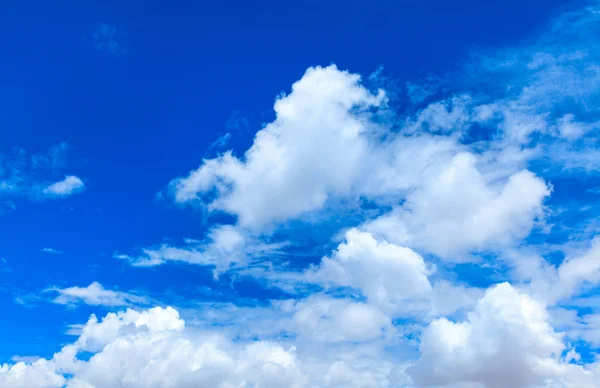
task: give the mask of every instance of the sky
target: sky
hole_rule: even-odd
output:
[[[6,1],[0,7],[0,159],[0,386],[33,388],[252,387],[449,387],[453,388],[556,387],[600,387],[600,148],[600,3],[593,1],[347,1],[167,2],[131,1]]]

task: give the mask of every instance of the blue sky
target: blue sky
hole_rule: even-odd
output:
[[[600,380],[598,288],[600,281],[600,242],[598,238],[600,56],[599,4],[579,1],[444,2],[440,1],[320,2],[298,2],[52,2],[17,2],[0,6],[0,78],[0,304],[0,386],[54,387],[339,386],[376,387],[596,387]],[[140,361],[123,366],[119,356]]]

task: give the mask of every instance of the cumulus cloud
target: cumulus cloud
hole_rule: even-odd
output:
[[[370,305],[375,306],[390,317],[407,317],[426,319],[436,316],[448,314],[473,305],[482,292],[476,287],[465,287],[439,279],[435,281],[429,280],[436,272],[435,266],[426,262],[421,256],[411,249],[376,239],[372,234],[354,228],[348,231],[345,239],[330,256],[323,257],[320,264],[307,270],[300,276],[290,276],[283,273],[272,276],[275,281],[308,283],[319,284],[329,290],[348,288],[359,291]]]
[[[486,106],[464,94],[439,102],[433,102],[403,122],[400,132],[392,130],[393,121],[377,116],[376,112],[385,110],[385,95],[380,91],[376,95],[361,84],[359,76],[330,66],[326,68],[310,68],[302,78],[293,85],[291,93],[278,99],[275,104],[276,119],[258,132],[250,149],[239,159],[229,152],[215,159],[209,159],[186,177],[174,179],[168,186],[176,202],[201,204],[211,210],[223,211],[238,216],[238,225],[258,231],[321,209],[328,201],[345,198],[351,200],[361,195],[383,206],[405,200],[390,213],[367,223],[366,229],[398,244],[426,250],[439,256],[452,258],[463,253],[505,246],[526,236],[543,215],[543,201],[551,192],[543,180],[522,167],[532,153],[522,149],[484,145],[483,152],[459,141]]]
[[[309,280],[326,285],[346,286],[359,288],[363,292],[370,302],[378,306],[385,311],[392,312],[407,303],[411,298],[416,299],[421,298],[433,289],[427,276],[431,271],[426,265],[422,257],[410,249],[385,242],[376,241],[371,234],[352,229],[346,233],[346,241],[338,246],[332,257],[324,257],[319,266],[305,273],[305,277]]]
[[[291,321],[291,327],[299,334],[313,341],[330,342],[353,341],[363,341],[379,339],[393,332],[393,327],[390,318],[376,308],[366,303],[356,302],[346,299],[336,299],[316,295],[302,301],[288,301],[280,306],[283,312],[294,312]]]
[[[489,289],[464,322],[454,322],[441,318],[433,321],[424,332],[419,346],[421,358],[407,370],[419,386],[451,386],[470,383],[476,386],[486,387],[567,386],[595,386],[594,374],[578,366],[566,363],[560,356],[566,348],[562,341],[562,334],[555,332],[549,322],[549,316],[544,305],[524,294],[518,292],[506,282]]]
[[[599,314],[576,309],[598,303],[586,293],[600,283],[599,242],[594,239],[586,249],[569,251],[562,262],[550,262],[527,237],[546,222],[552,189],[550,170],[564,174],[563,166],[600,166],[597,147],[598,60],[595,40],[579,51],[584,29],[596,28],[599,12],[589,8],[555,22],[553,32],[532,46],[482,60],[455,93],[436,100],[436,93],[450,84],[408,89],[419,110],[407,113],[390,112],[385,92],[372,90],[356,75],[333,66],[310,68],[274,106],[276,118],[258,132],[251,147],[240,157],[230,151],[202,162],[199,168],[171,181],[167,189],[176,203],[197,205],[237,217],[233,225],[213,225],[204,240],[155,246],[130,255],[115,255],[137,267],[150,267],[176,262],[214,267],[215,275],[230,270],[262,278],[265,286],[289,286],[289,300],[262,300],[258,306],[204,304],[184,312],[192,317],[187,325],[176,310],[167,308],[111,313],[99,321],[94,315],[85,325],[71,326],[78,338],[48,359],[22,359],[0,366],[0,386],[132,387],[355,386],[360,387],[420,386],[483,387],[598,387],[599,364],[585,359],[569,341],[588,341],[584,346],[598,345]],[[313,215],[341,209],[356,213],[353,225],[334,224],[347,232],[337,248],[310,266],[290,254],[291,265],[273,260],[285,254],[287,239],[299,238],[291,221],[305,221]],[[100,305],[112,307],[151,304],[149,298],[92,285],[54,290],[56,303]],[[452,265],[480,254],[482,265],[513,281],[484,288],[493,280],[473,278]],[[0,182],[2,192],[34,185],[10,178]],[[47,180],[35,180],[38,192],[58,184],[55,192],[67,192],[65,180],[48,186]],[[76,356],[83,352],[91,353],[90,358]]]
[[[550,195],[550,189],[543,180],[526,170],[516,172],[503,181],[491,180],[477,169],[477,157],[469,153],[457,153],[449,164],[443,167],[439,173],[426,180],[423,185],[408,195],[403,205],[365,225],[366,230],[385,237],[393,242],[425,250],[442,257],[452,257],[457,254],[497,247],[506,247],[528,235],[536,220],[543,216],[543,200]]]
[[[188,387],[209,386],[213,387],[256,386],[283,387],[339,386],[341,381],[346,386],[386,386],[377,380],[379,373],[376,367],[372,370],[364,369],[359,365],[353,366],[351,357],[321,364],[322,357],[303,357],[294,346],[283,346],[270,341],[233,341],[215,332],[188,329],[176,310],[166,307],[137,312],[133,310],[108,314],[101,322],[93,315],[84,326],[77,340],[65,346],[49,360],[41,359],[31,364],[20,362],[13,365],[4,364],[0,368],[0,384],[4,386],[55,387],[96,387],[119,386],[134,388],[160,385],[167,387]],[[92,356],[86,361],[77,359],[77,354],[83,351],[91,352]]]
[[[331,195],[343,195],[349,193],[358,177],[364,172],[363,161],[368,152],[368,135],[376,130],[376,125],[370,120],[372,108],[383,107],[386,101],[383,92],[373,94],[360,84],[358,75],[339,70],[333,65],[326,68],[309,68],[303,78],[292,86],[292,93],[278,99],[275,104],[276,120],[257,133],[252,146],[241,159],[229,152],[216,159],[205,160],[201,166],[186,177],[173,180],[169,186],[176,201],[181,203],[201,200],[207,202],[209,209],[224,211],[238,216],[240,225],[251,227],[260,227],[289,219],[310,211],[320,209]]]

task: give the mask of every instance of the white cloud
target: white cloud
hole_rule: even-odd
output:
[[[0,385],[7,387],[38,388],[52,388],[63,387],[65,380],[63,375],[59,372],[51,361],[41,359],[33,363],[29,364],[21,361],[13,365],[4,364],[0,366]]]
[[[586,285],[597,285],[600,281],[600,237],[595,237],[591,243],[590,247],[586,250],[576,255],[568,256],[558,268],[558,285],[553,290],[557,295],[558,298],[571,296],[580,288]]]
[[[543,300],[550,305],[579,303],[572,298],[595,288],[600,282],[600,237],[596,236],[584,248],[580,242],[578,248],[573,248],[571,243],[557,247],[566,251],[564,260],[557,266],[550,263],[532,247],[505,252],[503,258],[513,269],[513,277],[522,283],[522,288],[527,290],[527,292]]]
[[[405,131],[412,133],[417,132],[447,133],[451,132],[460,131],[466,128],[471,118],[471,98],[467,95],[461,95],[442,101],[433,102],[417,113],[415,119],[409,119],[405,125]]]
[[[202,386],[221,387],[266,386],[271,387],[302,387],[319,386],[382,387],[389,386],[386,375],[390,370],[388,365],[373,363],[367,368],[359,363],[349,354],[335,361],[327,361],[327,354],[298,352],[294,346],[282,345],[269,341],[232,341],[217,333],[186,328],[185,323],[173,308],[155,308],[140,312],[129,310],[117,313],[109,313],[101,322],[94,316],[83,326],[79,338],[72,343],[67,345],[50,360],[41,359],[32,364],[21,363],[0,366],[0,386],[58,387],[64,384],[69,388],[122,386],[131,388],[157,386],[186,388]],[[82,351],[93,352],[92,357],[87,361],[76,360],[76,354]],[[362,319],[361,313],[356,316],[351,310],[349,314],[352,319]],[[61,373],[73,375],[67,379]],[[383,373],[378,369],[385,365]]]
[[[183,247],[177,247],[166,244],[153,248],[145,248],[140,255],[134,257],[120,254],[114,256],[119,259],[128,260],[132,266],[149,267],[161,265],[169,261],[182,262],[199,265],[215,266],[215,277],[221,272],[228,270],[233,265],[244,265],[254,258],[266,255],[275,256],[287,243],[268,243],[262,242],[244,230],[230,225],[217,225],[209,231],[207,241],[187,240]]]
[[[421,299],[433,289],[427,276],[431,271],[426,265],[422,257],[410,249],[385,242],[376,241],[371,234],[352,229],[346,233],[346,242],[340,244],[331,258],[324,257],[319,266],[306,272],[305,276],[307,280],[327,285],[354,287],[359,288],[366,297],[370,303],[389,313],[397,312],[402,309],[414,299]]]
[[[46,248],[41,249],[41,252],[45,253],[54,254],[61,254],[64,252],[55,249],[46,247]]]
[[[291,93],[278,99],[274,106],[277,118],[257,133],[252,146],[240,160],[229,152],[216,159],[207,160],[187,177],[173,180],[170,187],[177,202],[206,201],[210,210],[220,210],[237,215],[242,226],[258,228],[293,218],[314,210],[321,209],[330,196],[348,194],[353,188],[356,181],[365,171],[364,161],[368,154],[368,139],[377,129],[371,118],[370,108],[383,106],[385,99],[382,91],[376,96],[360,85],[360,76],[336,69],[333,65],[326,68],[309,68],[301,80],[293,84]]]
[[[491,181],[477,169],[477,157],[469,153],[460,153],[453,157],[451,163],[443,166],[439,174],[429,178],[418,188],[409,194],[404,204],[388,214],[366,224],[365,229],[392,242],[424,250],[445,258],[456,259],[456,255],[500,247],[505,247],[527,236],[538,218],[543,216],[542,201],[550,194],[550,190],[542,180],[526,170],[515,173],[503,181]]]
[[[549,318],[545,306],[525,295],[518,292],[506,282],[489,289],[465,322],[454,323],[444,318],[434,320],[424,332],[420,345],[421,358],[408,371],[419,386],[447,386],[471,383],[475,387],[525,387],[529,386],[584,387],[592,387],[596,385],[593,373],[578,366],[565,363],[561,356],[565,346],[562,341],[562,334],[556,333],[548,322]]]
[[[129,293],[119,291],[107,290],[99,282],[94,282],[86,287],[71,287],[62,289],[58,288],[50,288],[45,291],[50,292],[54,292],[58,294],[53,300],[53,303],[68,305],[75,305],[80,303],[97,306],[118,306],[141,305],[148,304],[148,298]]]
[[[81,179],[75,176],[69,175],[71,176],[66,176],[64,180],[53,183],[49,185],[43,189],[43,195],[50,197],[64,197],[72,195],[80,192],[85,189],[85,185]]]
[[[280,306],[284,312],[294,312],[289,329],[294,329],[294,331],[312,341],[330,342],[353,341],[366,341],[379,339],[393,332],[393,327],[390,318],[374,307],[365,303],[355,302],[345,299],[335,299],[318,295],[314,295],[305,300],[297,301],[288,301]]]

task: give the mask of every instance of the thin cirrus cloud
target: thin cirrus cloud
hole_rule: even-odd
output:
[[[52,254],[55,255],[64,253],[62,251],[51,248],[45,247],[47,248],[42,248],[40,251],[44,253]]]
[[[127,37],[127,33],[122,29],[115,25],[107,23],[97,23],[95,26],[91,36],[92,46],[98,53],[114,57],[121,57],[126,55],[129,51],[129,47]]]

